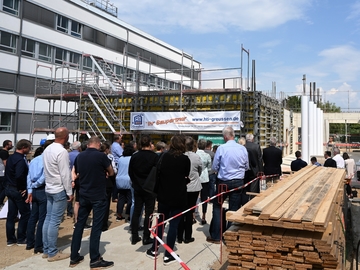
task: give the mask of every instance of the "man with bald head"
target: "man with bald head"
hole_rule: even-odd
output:
[[[69,130],[63,126],[55,130],[55,141],[43,151],[43,156],[45,179],[45,190],[47,198],[47,213],[43,227],[43,258],[47,258],[48,261],[51,262],[69,258],[70,254],[63,253],[57,249],[58,230],[67,205],[67,201],[71,201],[73,197],[72,192],[70,168],[69,167],[69,156],[64,146],[67,142],[69,138]]]

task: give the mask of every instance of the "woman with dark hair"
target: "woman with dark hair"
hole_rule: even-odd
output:
[[[199,193],[202,188],[200,177],[202,170],[202,161],[199,155],[196,154],[195,140],[191,137],[187,135],[185,143],[186,149],[185,155],[189,157],[191,163],[191,167],[189,175],[190,183],[187,184],[187,203],[186,210],[196,205],[197,198],[199,197]],[[193,216],[194,210],[193,208],[182,216],[182,220],[179,224],[178,229],[178,242],[182,243],[183,240],[185,244],[192,242],[196,239],[192,237]]]
[[[149,216],[153,213],[155,205],[155,196],[142,188],[148,175],[152,169],[158,163],[158,155],[154,153],[154,147],[150,135],[145,134],[140,137],[138,145],[139,150],[131,156],[129,164],[129,174],[134,192],[134,212],[131,221],[131,227],[132,235],[131,244],[134,245],[142,239],[138,234],[139,226],[139,219],[144,203],[145,205],[145,213],[144,224],[143,239],[142,243],[145,245],[153,243],[153,239],[150,236],[150,231],[148,230],[149,224]]]
[[[116,178],[116,186],[118,190],[119,196],[117,204],[117,216],[116,221],[119,221],[125,219],[122,215],[123,210],[125,203],[127,204],[125,213],[130,216],[130,210],[132,203],[131,186],[131,182],[129,174],[128,174],[130,158],[135,151],[132,144],[129,143],[124,145],[124,150],[122,156],[119,157],[118,162],[118,172]]]
[[[189,157],[185,155],[185,135],[176,135],[171,138],[169,151],[163,153],[161,161],[157,164],[158,173],[157,189],[158,213],[162,213],[165,215],[160,215],[159,222],[179,214],[186,209],[187,203],[187,185],[189,182],[190,165],[191,166]],[[174,247],[179,223],[181,220],[181,216],[173,219],[170,222],[166,240],[168,245],[172,250]],[[146,251],[146,256],[154,260],[157,255],[157,248],[161,245],[155,240],[151,248]],[[176,261],[174,257],[166,250],[163,261],[164,265],[170,264]],[[157,229],[157,235],[162,239],[164,226],[159,226]]]
[[[208,199],[210,192],[209,177],[209,173],[211,170],[212,161],[211,160],[211,156],[207,153],[205,151],[207,141],[204,139],[199,139],[198,142],[198,149],[196,152],[200,157],[202,162],[203,168],[200,177],[202,188],[200,192],[200,197],[202,202]],[[204,225],[208,222],[206,222],[207,202],[202,205],[202,215],[201,224]]]

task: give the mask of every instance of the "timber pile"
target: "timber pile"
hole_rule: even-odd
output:
[[[229,254],[229,269],[342,269],[345,241],[342,224],[342,207],[345,170],[341,169],[308,166],[276,184],[250,201],[243,207],[235,212],[227,212],[227,219],[235,224],[224,233],[224,237]]]

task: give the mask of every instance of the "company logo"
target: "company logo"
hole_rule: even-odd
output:
[[[143,127],[145,126],[144,119],[144,114],[133,114],[132,117],[132,126],[135,127]]]

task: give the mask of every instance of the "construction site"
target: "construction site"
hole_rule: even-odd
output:
[[[130,112],[163,112],[174,111],[193,112],[240,111],[242,126],[239,136],[248,133],[253,133],[256,141],[260,143],[261,147],[265,147],[269,138],[273,137],[282,138],[284,126],[283,120],[284,112],[283,102],[268,96],[259,91],[243,90],[239,88],[207,89],[196,89],[164,90],[156,81],[152,83],[145,81],[139,76],[135,76],[126,87],[124,77],[130,75],[121,76],[115,73],[112,63],[101,58],[90,55],[83,55],[83,57],[89,57],[96,67],[96,72],[81,71],[65,62],[55,73],[62,76],[45,79],[36,77],[36,85],[34,103],[34,109],[32,115],[32,138],[35,133],[52,133],[58,126],[65,126],[79,139],[83,136],[96,135],[103,139],[112,140],[113,134],[122,134],[129,140],[135,139],[137,132],[130,131]],[[40,113],[36,111],[37,103],[41,100],[47,100],[49,105],[49,111]],[[154,139],[167,141],[173,133],[169,131],[165,131],[160,134],[153,133]],[[57,112],[55,108],[64,101],[66,105]],[[44,69],[43,65],[37,68]],[[195,133],[190,135],[199,135]]]

